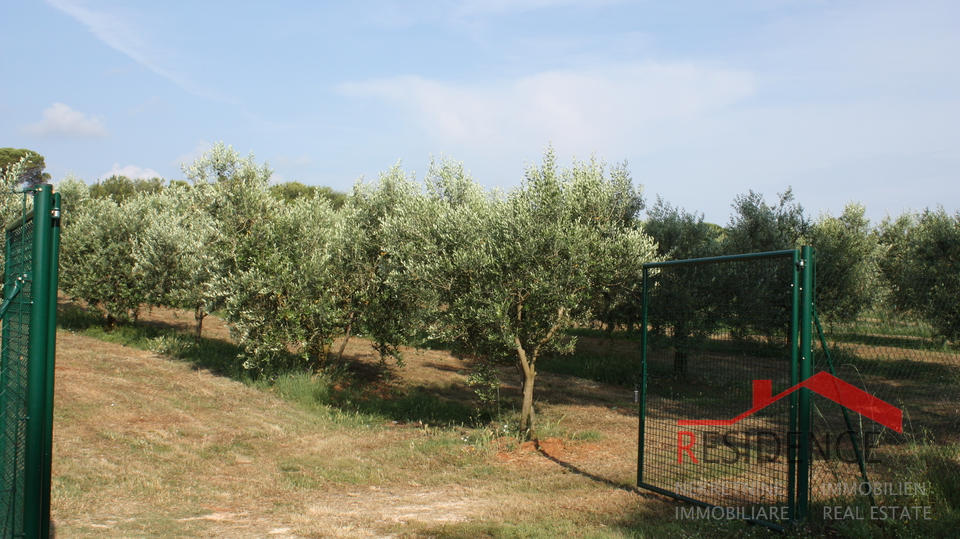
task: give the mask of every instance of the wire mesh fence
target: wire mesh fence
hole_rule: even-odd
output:
[[[7,232],[6,243],[6,276],[4,298],[9,301],[2,325],[2,349],[0,353],[0,516],[5,537],[21,535],[23,531],[24,496],[25,490],[26,422],[22,419],[27,417],[27,376],[29,353],[29,337],[30,307],[32,295],[31,282],[21,277],[32,270],[33,223],[29,221]]]
[[[948,340],[951,326],[960,322],[956,293],[945,293],[959,276],[947,272],[915,271],[905,284],[898,276],[878,272],[870,284],[872,292],[858,312],[839,311],[831,301],[854,265],[822,264],[831,270],[817,272],[818,332],[814,352],[814,372],[827,371],[902,411],[902,433],[817,395],[812,402],[812,432],[820,440],[813,448],[811,478],[812,520],[868,519],[923,520],[942,518],[960,509],[960,445],[960,347]]]
[[[641,486],[698,504],[700,508],[684,508],[682,518],[747,518],[775,523],[787,521],[794,488],[789,433],[796,430],[795,417],[796,394],[775,401],[771,398],[796,384],[797,371],[795,298],[796,252],[783,252],[647,265],[645,281],[646,306],[641,421],[641,444],[638,478]],[[762,404],[757,395],[769,397]],[[755,387],[753,380],[766,381]]]
[[[646,264],[638,484],[701,507],[678,509],[678,518],[755,519],[774,526],[795,521],[955,519],[960,512],[960,355],[958,344],[960,273],[923,268],[865,271],[862,265],[827,262],[818,274],[812,249]],[[857,280],[844,272],[857,272]]]

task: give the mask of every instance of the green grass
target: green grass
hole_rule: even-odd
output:
[[[539,368],[546,371],[578,377],[598,382],[632,387],[639,382],[639,354],[631,354],[628,358],[622,355],[609,353],[578,352],[573,354],[555,356],[541,359],[538,363]]]
[[[641,338],[641,334],[639,330],[630,331],[618,330],[611,332],[604,330],[589,328],[571,328],[566,331],[567,334],[573,336],[583,336],[606,340],[611,339],[619,341],[632,341],[639,342]]]

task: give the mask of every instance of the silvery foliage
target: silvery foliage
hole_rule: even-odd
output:
[[[15,192],[19,190],[20,179],[29,167],[25,156],[19,162],[9,167],[0,177],[0,214],[0,225],[5,226],[23,215],[32,208],[32,198]],[[0,248],[0,268],[4,267],[5,253]]]
[[[272,172],[266,164],[258,166],[253,155],[243,157],[230,146],[219,143],[183,171],[193,183],[191,190],[198,206],[211,218],[216,229],[215,240],[211,245],[211,264],[218,269],[206,288],[209,307],[222,309],[239,344],[244,348],[244,367],[264,372],[285,365],[292,355],[298,357],[301,365],[316,369],[325,364],[331,342],[344,328],[343,303],[332,260],[332,239],[338,217],[328,202],[321,198],[301,198],[287,205],[279,202],[267,192]]]
[[[139,197],[139,211],[145,225],[134,240],[134,271],[145,285],[145,297],[148,304],[194,311],[197,325],[194,337],[199,340],[203,319],[209,312],[210,287],[215,276],[220,273],[221,261],[217,255],[217,248],[220,243],[220,233],[212,217],[204,208],[202,191],[174,185],[156,194]]]
[[[528,428],[532,421],[532,391],[537,357],[549,352],[568,353],[573,351],[574,340],[564,334],[565,328],[591,318],[600,293],[628,286],[639,278],[642,263],[655,259],[655,243],[631,220],[637,198],[623,199],[627,177],[621,172],[607,176],[604,164],[593,159],[563,170],[558,166],[552,149],[547,149],[542,166],[529,166],[522,186],[507,193],[485,192],[457,165],[446,161],[436,169],[429,189],[431,196],[414,211],[403,212],[393,217],[389,225],[406,260],[410,278],[431,290],[438,305],[432,336],[462,351],[502,360],[514,360],[525,378],[523,421]]]
[[[108,326],[112,326],[117,320],[124,320],[136,317],[141,304],[146,302],[146,288],[136,268],[135,248],[137,239],[147,223],[140,217],[147,197],[140,196],[129,200],[122,206],[110,199],[90,199],[83,204],[82,209],[71,216],[69,226],[63,227],[60,260],[60,287],[67,294],[103,310],[107,318]]]
[[[871,308],[880,297],[883,289],[881,281],[880,264],[885,252],[865,215],[865,206],[852,203],[845,206],[839,218],[823,212],[809,230],[809,241],[816,251],[816,303],[818,314],[828,322],[846,322],[855,320],[860,314]]]
[[[268,164],[258,165],[253,154],[243,158],[232,146],[219,142],[190,166],[183,165],[183,172],[193,184],[192,190],[194,199],[213,219],[222,232],[222,258],[228,262],[240,257],[237,263],[242,263],[244,240],[250,233],[255,223],[275,207],[275,201],[267,191],[272,173]]]
[[[89,186],[81,179],[71,173],[62,179],[55,187],[55,191],[61,194],[61,225],[62,229],[67,228],[75,215],[79,215],[87,202],[91,198]]]
[[[788,188],[786,192],[778,194],[778,204],[768,206],[762,194],[750,190],[748,194],[736,196],[733,206],[734,211],[727,226],[723,249],[726,254],[738,254],[784,250],[797,248],[805,243],[810,225],[809,219],[805,215],[802,206],[794,201],[792,190]]]
[[[895,219],[888,217],[879,226],[880,242],[889,249],[881,264],[881,268],[890,286],[889,301],[893,309],[902,312],[909,312],[923,319],[930,324],[937,335],[948,341],[960,342],[960,304],[957,300],[960,295],[960,211],[951,216],[940,206],[936,211],[928,209],[919,213],[908,212]]]
[[[299,366],[317,369],[325,365],[331,343],[344,330],[345,322],[333,254],[335,250],[331,243],[339,216],[324,198],[297,199],[291,204],[277,203],[260,219],[253,222],[243,240],[244,259],[215,283],[225,290],[224,312],[233,324],[234,335],[244,348],[244,367],[262,372],[284,366],[291,352],[300,358]]]
[[[0,177],[3,181],[0,184],[0,217],[4,226],[22,214],[23,204],[23,195],[14,193],[14,191],[19,191],[19,179],[26,171],[29,167],[25,156],[17,163],[9,167]],[[27,204],[28,212],[32,205],[32,200],[28,200]]]
[[[390,357],[402,365],[401,345],[409,343],[419,327],[428,302],[411,283],[403,258],[397,256],[395,244],[384,224],[396,215],[416,212],[423,195],[413,176],[406,175],[398,164],[380,175],[376,183],[357,182],[343,207],[339,211],[340,218],[335,229],[335,270],[338,276],[336,282],[343,286],[341,293],[349,329],[361,333],[373,341],[383,363]]]

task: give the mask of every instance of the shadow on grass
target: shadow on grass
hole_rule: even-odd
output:
[[[401,388],[391,384],[387,369],[347,357],[342,364],[333,366],[319,373],[307,372],[299,365],[299,358],[293,354],[279,360],[270,372],[251,371],[243,367],[242,347],[224,340],[205,337],[196,342],[189,330],[172,324],[154,321],[120,322],[110,332],[104,329],[105,319],[99,311],[82,307],[72,303],[61,302],[58,311],[58,327],[101,340],[161,354],[189,363],[194,369],[205,369],[222,376],[267,390],[273,390],[283,398],[311,408],[328,407],[365,416],[369,420],[392,421],[399,423],[419,423],[446,427],[479,426],[488,423],[493,418],[486,413],[422,387]]]
[[[540,446],[539,441],[535,441],[535,445],[538,452],[544,457],[571,472],[594,481],[617,489],[636,494],[643,498],[656,499],[656,496],[651,493],[641,489],[635,485],[622,483],[590,473],[572,464],[557,458],[549,454]]]
[[[75,332],[101,340],[152,351],[188,362],[196,369],[207,369],[216,374],[247,383],[256,377],[242,367],[242,361],[238,359],[242,350],[239,346],[227,341],[203,337],[197,342],[181,328],[175,325],[161,322],[128,321],[117,323],[113,330],[107,331],[104,327],[105,321],[100,312],[70,303],[60,303],[58,311],[58,326],[63,329]]]
[[[829,358],[838,370],[841,366],[853,368],[864,375],[875,376],[890,379],[902,379],[933,380],[941,378],[956,377],[960,368],[960,355],[956,356],[952,364],[947,360],[915,353],[898,354],[893,350],[876,359],[868,359],[860,356],[860,350],[847,348],[839,346],[833,346],[829,351]],[[815,350],[815,361],[817,366],[826,369],[829,364],[822,348],[818,346]]]

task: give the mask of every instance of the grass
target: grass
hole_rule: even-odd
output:
[[[190,362],[198,368],[203,368],[236,380],[248,382],[253,380],[251,372],[242,368],[241,362],[237,360],[242,349],[234,344],[220,339],[204,338],[198,343],[183,331],[177,328],[148,323],[119,323],[110,331],[104,330],[104,318],[99,313],[72,303],[60,305],[57,322],[59,328],[107,342],[115,343],[143,350],[149,350]]]
[[[639,356],[635,354],[631,356],[615,353],[592,352],[577,352],[573,354],[556,356],[541,359],[538,366],[543,370],[573,376],[603,383],[632,387],[639,382]]]
[[[505,386],[501,415],[481,407],[463,384],[406,376],[410,368],[431,369],[455,381],[464,368],[453,358],[418,359],[411,353],[407,370],[385,378],[374,370],[343,367],[316,374],[291,371],[257,378],[238,366],[239,348],[220,338],[205,338],[198,344],[176,328],[150,323],[121,325],[111,332],[103,331],[95,314],[68,305],[61,313],[61,348],[55,483],[55,512],[63,537],[229,536],[234,537],[374,537],[514,538],[775,537],[768,530],[739,522],[677,521],[677,504],[632,488],[635,469],[636,417],[622,412],[620,401],[597,397],[582,403],[565,403],[563,378],[543,387],[537,430],[540,440],[556,440],[556,450],[524,448],[511,425],[516,423],[515,404]],[[960,486],[946,478],[958,478],[957,449],[919,445],[911,472],[935,485],[930,492],[942,520],[931,523],[816,523],[808,530],[789,530],[787,537],[947,537],[959,521]],[[589,348],[573,356],[542,359],[541,370],[631,388],[637,358],[629,347]],[[683,400],[716,407],[729,393],[722,386],[703,383],[694,388],[679,381],[658,390]],[[177,361],[162,360],[147,351],[173,356]],[[669,365],[657,375],[670,382]],[[112,344],[93,345],[90,338]]]

